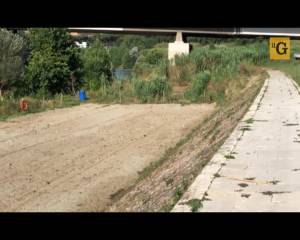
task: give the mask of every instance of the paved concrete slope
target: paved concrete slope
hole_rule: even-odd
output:
[[[191,211],[192,202],[196,210],[202,204],[198,211],[203,212],[212,212],[221,211],[230,212],[235,211],[239,212],[248,211],[264,212],[283,211],[300,211],[300,127],[299,123],[300,107],[300,97],[298,88],[295,82],[278,71],[269,71],[270,78],[265,83],[260,93],[246,115],[229,138],[215,155],[209,165],[206,166],[176,206],[172,211]]]

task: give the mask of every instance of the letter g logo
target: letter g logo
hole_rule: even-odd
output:
[[[288,50],[286,42],[279,42],[278,44],[277,42],[276,50],[279,55],[283,55],[287,54],[287,50]],[[284,45],[283,46],[283,47],[280,46]]]
[[[273,60],[290,60],[290,48],[291,50],[290,43],[290,38],[284,37],[271,37],[270,39],[270,43],[269,47],[270,51],[270,59]]]

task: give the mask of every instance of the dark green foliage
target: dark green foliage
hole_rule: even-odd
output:
[[[32,56],[28,65],[26,69],[25,82],[27,88],[27,92],[31,95],[38,93],[42,93],[47,94],[47,92],[53,94],[57,93],[62,92],[67,89],[68,85],[68,81],[71,72],[69,67],[66,61],[62,58],[49,50],[45,50],[42,52],[36,51]]]
[[[161,71],[162,69],[164,75],[166,74],[167,70],[166,62],[167,60],[167,50],[163,48],[152,48],[154,49],[150,49],[144,50],[138,58],[135,65],[133,70],[136,75],[140,75],[144,73],[144,72],[156,70],[160,71],[160,75],[162,73]]]
[[[189,91],[187,93],[187,97],[192,101],[198,101],[206,89],[211,78],[211,76],[209,72],[201,72],[196,75],[193,80]]]
[[[142,102],[156,102],[161,99],[174,101],[181,101],[180,98],[189,102],[216,102],[221,103],[227,99],[228,87],[233,91],[238,90],[239,85],[233,84],[231,80],[236,78],[240,74],[245,76],[251,74],[254,70],[253,66],[262,63],[267,59],[268,53],[268,49],[265,42],[258,42],[245,46],[232,46],[228,47],[221,45],[203,47],[196,49],[187,56],[178,56],[175,60],[175,67],[169,64],[167,58],[167,51],[166,47],[157,47],[150,49],[144,49],[140,54],[135,64],[133,73],[134,79],[130,82],[133,86],[133,92],[131,96],[135,96]],[[177,86],[181,86],[186,89],[185,92],[175,93],[174,98],[171,94],[171,84]]]
[[[32,51],[41,51],[45,50],[50,49],[55,52],[62,54],[69,50],[67,49],[74,44],[71,37],[64,28],[33,28],[29,30],[31,31],[29,36],[30,44],[29,44]]]
[[[214,70],[217,68],[231,68],[230,70],[234,69],[244,60],[250,63],[256,64],[262,62],[266,60],[268,56],[268,48],[266,42],[262,43],[257,43],[245,46],[226,47],[222,47],[211,49],[205,47],[197,49],[190,54],[190,58],[194,63],[197,67],[197,71],[210,70]]]
[[[168,96],[171,90],[171,86],[170,85],[165,77],[160,76],[156,76],[152,77],[152,79],[148,81],[139,80],[135,79],[133,80],[134,94],[143,102],[148,102],[156,98],[160,99],[160,98]]]
[[[98,90],[101,86],[110,84],[112,81],[111,63],[111,59],[109,54],[102,43],[98,39],[88,48],[84,50],[82,57],[83,61],[84,69],[84,76],[86,81],[88,85],[88,88],[92,90]]]
[[[131,51],[126,51],[123,56],[122,59],[122,63],[121,67],[125,69],[129,69],[133,68],[134,64],[135,65],[137,58],[137,54],[131,53]],[[135,50],[133,49],[135,48],[131,49],[131,50]]]
[[[116,45],[118,45],[124,48],[129,49],[136,47],[140,50],[153,47],[157,42],[152,38],[138,35],[126,35],[120,38],[119,38]]]
[[[81,69],[82,63],[80,59],[80,50],[75,45],[71,37],[68,33],[66,29],[60,28],[38,28],[29,30],[29,45],[32,52],[25,72],[26,90],[28,94],[35,94],[40,91],[47,92],[53,94],[63,92],[71,93],[75,94],[76,90],[78,90],[82,84],[81,73]]]
[[[111,48],[109,52],[110,52],[111,59],[112,63],[112,68],[115,69],[121,66],[122,65],[123,57],[127,52],[127,50],[126,49],[119,46],[115,46]]]
[[[4,89],[9,89],[17,84],[17,81],[20,81],[21,74],[23,73],[24,56],[25,42],[23,38],[19,35],[11,32],[4,29],[0,29],[0,91]]]
[[[199,209],[203,207],[202,201],[199,199],[192,199],[188,201],[187,204],[188,205],[190,206],[192,212],[198,212]]]
[[[170,41],[170,37],[162,36],[150,36],[130,35],[120,36],[110,50],[110,53],[112,58],[112,62],[113,68],[132,68],[138,60],[140,56],[144,54],[144,50],[152,48],[156,43],[166,42]],[[155,51],[151,54],[150,58],[157,53],[157,58],[160,58],[161,54],[155,49],[150,49]],[[150,59],[151,65],[155,59]]]
[[[139,58],[139,62],[147,63],[152,65],[156,65],[158,64],[165,59],[167,59],[167,50],[163,48],[152,48],[154,49],[145,50],[140,59]]]

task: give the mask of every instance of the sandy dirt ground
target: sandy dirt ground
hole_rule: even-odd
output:
[[[33,212],[82,211],[102,211],[111,201],[110,196],[121,189],[126,188],[136,180],[140,171],[154,161],[158,160],[165,150],[175,144],[214,110],[214,105],[203,104],[183,106],[174,104],[168,105],[113,105],[109,106],[92,104],[85,104],[72,108],[52,110],[47,112],[29,115],[13,119],[6,122],[0,122],[0,162],[1,166],[0,179],[0,211],[4,212],[19,211]]]

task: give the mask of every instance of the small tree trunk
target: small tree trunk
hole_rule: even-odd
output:
[[[72,90],[75,97],[76,94],[74,85],[74,81],[72,81]]]
[[[71,77],[71,86],[74,97],[76,95],[75,88],[75,86],[74,86],[76,78],[72,72]]]
[[[121,94],[121,87],[119,85],[119,93],[120,103],[122,103]]]
[[[61,92],[60,101],[60,106],[62,106],[63,100],[63,94]]]

